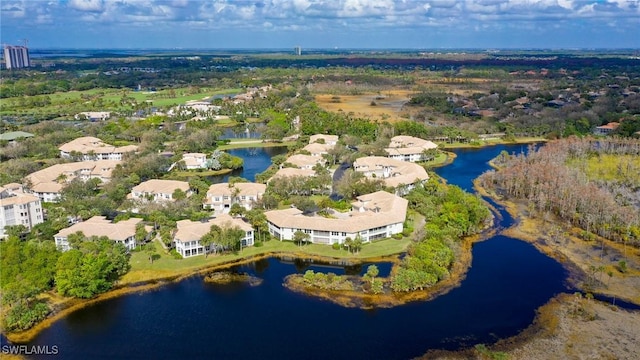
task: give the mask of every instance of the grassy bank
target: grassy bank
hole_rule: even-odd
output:
[[[260,139],[231,139],[229,143],[222,145],[217,148],[220,150],[227,150],[245,148],[260,148],[271,147],[290,146],[295,144],[295,142],[265,142]]]
[[[349,259],[356,262],[398,254],[404,252],[411,241],[407,238],[401,240],[389,239],[364,245],[359,253],[353,255],[345,250],[336,250],[329,246],[317,244],[308,244],[300,247],[289,241],[278,241],[274,240],[266,242],[261,247],[248,247],[237,253],[229,253],[222,255],[199,256],[183,259],[176,259],[164,251],[159,244],[155,244],[159,258],[152,263],[148,260],[148,254],[141,252],[133,252],[130,260],[131,270],[120,279],[119,285],[126,285],[178,276],[246,259],[252,260],[257,257],[276,255],[282,255],[300,258],[320,257],[330,259]]]
[[[480,140],[476,142],[471,143],[467,143],[453,142],[455,143],[438,142],[438,147],[441,149],[468,148],[480,148],[480,147],[497,145],[506,144],[524,144],[540,142],[544,142],[549,141],[542,137],[522,137],[510,141],[502,139],[494,139]]]

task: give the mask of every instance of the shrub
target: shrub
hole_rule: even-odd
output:
[[[178,250],[173,249],[168,253],[175,259],[180,259],[184,258],[176,251]]]
[[[620,272],[625,273],[627,270],[627,265],[626,261],[622,260],[618,262],[618,268]]]
[[[263,246],[263,242],[262,242],[258,241],[260,242],[255,242],[254,245],[254,247],[261,247]]]
[[[342,246],[340,246],[342,245],[338,243],[334,243],[333,245],[332,243],[332,248],[335,250],[340,250]]]

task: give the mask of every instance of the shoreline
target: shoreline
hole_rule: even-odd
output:
[[[117,284],[114,288],[91,299],[66,298],[62,303],[52,304],[52,312],[47,318],[27,330],[19,332],[1,332],[11,343],[21,344],[30,342],[41,332],[63,318],[76,311],[91,305],[114,298],[131,294],[142,293],[159,289],[164,286],[181,281],[189,277],[205,275],[208,273],[227,269],[231,267],[269,258],[291,258],[329,262],[344,262],[346,258],[339,258],[295,252],[279,251],[270,251],[237,259],[233,259],[220,263],[208,265],[194,269],[188,269],[172,274],[134,283]],[[391,254],[387,256],[379,256],[367,258],[350,258],[346,259],[352,264],[371,262],[389,261],[391,256],[397,258],[397,254]]]
[[[347,308],[357,308],[366,310],[378,308],[390,308],[404,305],[417,301],[428,301],[445,294],[461,285],[470,268],[472,259],[472,246],[476,243],[484,241],[494,233],[492,229],[481,234],[465,237],[458,250],[462,256],[456,261],[451,269],[450,276],[425,289],[406,292],[397,292],[389,291],[379,294],[374,294],[356,290],[328,290],[305,286],[291,280],[291,277],[299,274],[288,275],[284,280],[283,285],[287,290],[308,296],[319,298]],[[393,275],[395,269],[394,265],[389,276],[384,278],[377,278],[386,280]],[[400,262],[395,255],[395,263]]]
[[[533,245],[537,250],[559,262],[568,272],[567,280],[571,286],[580,291],[619,299],[640,306],[640,294],[632,290],[640,288],[640,272],[631,270],[626,273],[622,273],[614,269],[613,264],[606,264],[605,269],[610,271],[609,279],[602,280],[602,273],[594,286],[589,287],[584,284],[589,278],[588,267],[594,265],[586,262],[591,261],[600,253],[600,249],[594,249],[594,244],[606,244],[606,250],[614,252],[622,252],[621,245],[607,239],[600,238],[596,241],[587,242],[574,235],[575,228],[571,228],[562,234],[562,243],[557,239],[553,239],[549,232],[551,227],[560,226],[553,219],[547,222],[527,216],[522,204],[504,199],[482,187],[474,179],[474,187],[479,195],[487,197],[504,207],[506,211],[514,217],[514,225],[501,231],[502,234],[524,241]],[[632,253],[627,258],[632,268],[640,265],[640,250],[629,247],[626,251]]]

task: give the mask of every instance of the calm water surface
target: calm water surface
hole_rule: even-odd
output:
[[[263,172],[271,165],[271,158],[274,156],[287,153],[287,146],[279,146],[277,147],[253,148],[244,148],[227,150],[225,151],[231,155],[240,157],[244,159],[244,164],[243,168],[234,171],[228,175],[220,176],[213,176],[207,178],[214,183],[226,182],[230,176],[237,176],[245,178],[250,181],[254,181],[256,174]]]
[[[431,301],[416,302],[390,309],[363,310],[343,308],[334,304],[288,291],[281,284],[286,275],[310,269],[340,273],[340,268],[268,259],[241,266],[235,270],[252,273],[264,279],[260,286],[252,287],[244,284],[222,285],[206,284],[198,275],[147,293],[129,295],[100,303],[78,311],[52,325],[33,341],[32,345],[58,345],[64,359],[105,359],[110,358],[145,359],[297,359],[405,359],[417,356],[432,348],[457,349],[514,335],[532,323],[536,309],[556,294],[565,290],[566,271],[557,262],[539,252],[530,244],[500,235],[474,245],[472,265],[461,286]],[[486,162],[503,150],[519,151],[520,147],[495,146],[478,150],[459,150],[455,164],[436,171],[452,183],[471,190],[471,181],[487,168]],[[511,219],[506,215],[500,225],[507,226]],[[351,273],[362,272],[361,268],[345,270]],[[388,272],[389,265],[380,264],[382,271]]]

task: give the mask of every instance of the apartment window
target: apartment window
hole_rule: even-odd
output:
[[[346,232],[342,232],[341,234],[342,236],[346,236],[348,234]]]
[[[332,231],[331,234],[333,236],[338,236],[341,234],[338,232]]]
[[[311,234],[312,232],[312,230],[306,229],[303,231],[307,234]]]
[[[245,201],[246,200],[246,196],[242,195],[244,196],[241,196],[241,200]]]

